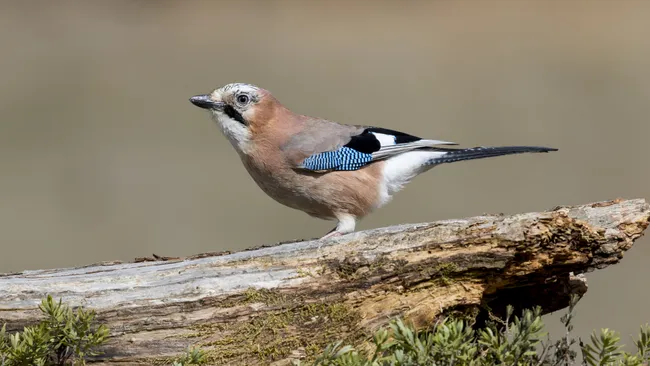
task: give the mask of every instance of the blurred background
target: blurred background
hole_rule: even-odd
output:
[[[414,180],[391,203],[359,223],[358,229],[492,213],[516,213],[617,198],[650,198],[648,158],[650,98],[650,1],[442,1],[147,1],[143,0],[15,1],[0,1],[0,272],[71,266],[151,255],[185,256],[207,251],[234,250],[283,240],[321,236],[335,225],[285,207],[268,198],[248,176],[233,149],[204,111],[190,105],[188,98],[234,81],[252,83],[268,89],[293,111],[347,123],[383,126],[430,138],[454,141],[464,146],[491,145],[544,145],[561,149],[557,153],[510,156],[441,166]],[[576,334],[583,336],[605,326],[619,331],[628,346],[639,325],[650,320],[648,291],[650,239],[642,238],[620,264],[588,275],[589,291],[577,307]],[[558,313],[546,317],[552,332],[558,332]]]

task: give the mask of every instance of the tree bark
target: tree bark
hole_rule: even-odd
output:
[[[362,347],[373,332],[395,317],[403,317],[419,326],[424,326],[451,312],[482,316],[487,308],[499,315],[508,303],[520,308],[540,305],[545,313],[566,307],[571,294],[583,295],[587,289],[584,273],[617,263],[649,224],[650,208],[644,199],[610,201],[571,207],[558,207],[550,211],[512,215],[490,215],[420,224],[409,224],[354,233],[327,241],[314,240],[273,245],[235,253],[214,253],[185,258],[159,258],[155,261],[138,260],[134,263],[102,263],[78,268],[29,271],[0,275],[0,324],[6,321],[8,330],[17,330],[38,320],[40,300],[49,294],[74,306],[82,305],[96,310],[100,320],[110,328],[111,338],[102,349],[103,354],[92,361],[98,364],[166,364],[190,345],[201,345],[213,364],[251,365],[264,364],[287,364],[289,359],[313,356],[329,343],[340,339]]]

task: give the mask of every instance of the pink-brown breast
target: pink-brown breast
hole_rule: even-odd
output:
[[[252,178],[265,193],[281,204],[303,211],[312,216],[325,219],[334,219],[337,214],[346,213],[359,217],[363,217],[372,211],[380,200],[379,186],[384,162],[376,162],[355,171],[338,171],[323,173],[315,173],[291,168],[297,157],[292,155],[292,151],[283,151],[280,147],[305,126],[301,116],[295,115],[271,97],[256,113],[251,123],[253,150],[247,155],[242,157],[242,161]]]
[[[285,162],[281,152],[270,149],[261,149],[250,155],[241,159],[253,179],[264,192],[278,202],[289,207],[303,211],[312,216],[324,219],[334,219],[338,214],[347,213],[359,218],[367,215],[375,208],[379,201],[379,186],[384,162],[380,161],[369,165],[355,171],[337,171],[325,173],[313,173],[293,169]]]

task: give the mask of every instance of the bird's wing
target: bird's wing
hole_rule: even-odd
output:
[[[340,171],[356,170],[373,162],[385,159],[412,150],[424,148],[431,148],[437,145],[456,145],[456,143],[436,140],[428,140],[394,130],[376,127],[343,125],[327,121],[319,121],[318,130],[308,128],[293,137],[284,149],[293,152],[291,161],[296,168],[317,172]]]

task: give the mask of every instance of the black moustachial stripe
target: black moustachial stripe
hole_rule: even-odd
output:
[[[247,123],[241,114],[231,106],[230,105],[226,105],[223,110],[226,115],[232,119],[237,121],[244,125],[247,125]]]

